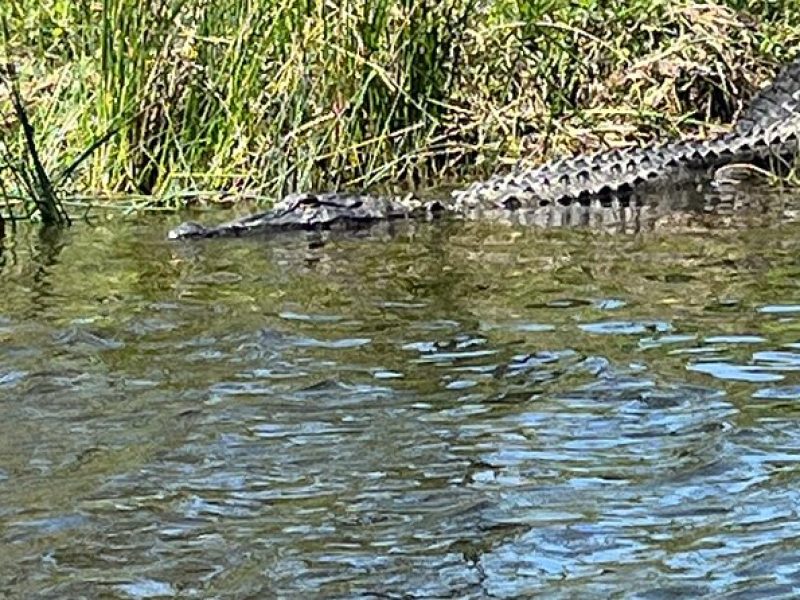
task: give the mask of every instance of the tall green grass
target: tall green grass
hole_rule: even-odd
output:
[[[531,0],[219,0],[8,0],[0,9],[11,31],[3,51],[18,66],[21,93],[27,103],[42,166],[46,173],[67,173],[59,188],[66,194],[114,196],[140,195],[161,202],[232,196],[276,197],[292,190],[431,185],[453,179],[482,176],[501,163],[584,147],[631,142],[634,129],[646,137],[702,129],[704,121],[731,117],[741,99],[770,71],[770,61],[786,60],[800,40],[800,6],[794,1],[729,0],[722,4],[698,5],[685,1]],[[1,135],[11,153],[26,153],[24,130],[8,109],[10,98],[0,98],[4,124]]]

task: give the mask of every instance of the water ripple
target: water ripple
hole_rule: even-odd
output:
[[[10,597],[93,598],[225,597],[692,598],[794,597],[800,584],[800,498],[799,359],[793,292],[800,233],[784,228],[607,237],[584,231],[537,232],[493,224],[432,224],[366,234],[224,240],[177,246],[163,243],[161,222],[71,230],[72,242],[52,249],[58,258],[35,270],[4,267],[0,362],[0,589]],[[24,254],[18,260],[40,261],[48,252]]]

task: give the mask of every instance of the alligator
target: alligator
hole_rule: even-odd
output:
[[[713,182],[723,167],[736,164],[774,166],[796,159],[800,143],[800,60],[800,56],[785,67],[771,83],[755,95],[730,132],[708,140],[688,140],[660,143],[638,148],[617,149],[556,160],[532,169],[521,169],[505,174],[498,174],[452,193],[449,200],[424,200],[411,195],[395,197],[345,193],[292,193],[275,204],[268,210],[211,227],[188,221],[169,231],[168,238],[172,240],[240,235],[257,232],[330,229],[336,227],[355,227],[382,221],[417,218],[433,218],[445,215],[475,218],[490,214],[501,214],[521,222],[542,217],[542,210],[560,218],[572,207],[587,208],[595,204],[632,206],[649,202],[660,191]]]

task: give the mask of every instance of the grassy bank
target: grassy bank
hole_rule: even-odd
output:
[[[57,180],[60,194],[110,198],[134,195],[170,204],[197,198],[274,197],[297,189],[408,188],[482,176],[520,158],[536,162],[559,153],[617,145],[664,136],[705,133],[732,118],[752,91],[800,48],[800,5],[794,0],[735,0],[706,4],[669,0],[630,0],[622,4],[601,0],[355,0],[341,4],[314,0],[148,0],[11,0],[0,7],[5,26],[1,48],[18,69],[14,78],[26,104],[43,168]],[[27,153],[24,132],[12,108],[7,85],[0,93],[4,154],[0,172],[7,196],[25,196],[10,172]]]

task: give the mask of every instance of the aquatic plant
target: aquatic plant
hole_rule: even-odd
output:
[[[24,151],[14,155],[6,139],[0,137],[0,156],[5,160],[0,170],[0,186],[8,206],[9,196],[6,192],[7,185],[3,177],[10,175],[13,182],[26,192],[26,217],[31,218],[36,212],[43,223],[54,225],[69,224],[69,218],[64,210],[55,188],[46,170],[41,162],[35,139],[35,132],[29,118],[17,84],[13,65],[7,65],[0,75],[0,82],[6,86],[14,112],[20,126],[24,142]]]
[[[153,205],[173,205],[201,199],[272,198],[297,189],[412,187],[486,175],[498,165],[580,149],[592,149],[682,133],[702,133],[733,117],[746,97],[800,46],[800,4],[787,1],[735,0],[699,5],[681,0],[631,0],[621,3],[598,0],[356,0],[342,4],[313,0],[228,0],[212,3],[189,0],[137,0],[70,1],[66,0],[16,0],[0,7],[8,23],[7,55],[19,66],[19,95],[26,100],[43,173],[68,173],[51,193],[111,198],[136,196]],[[0,97],[8,156],[31,155],[24,124],[14,116],[12,96]],[[18,183],[3,191],[9,197],[21,192]]]

